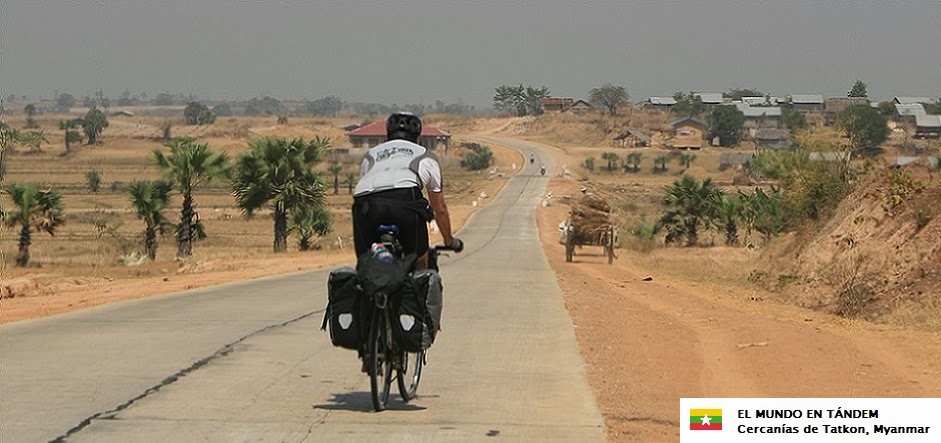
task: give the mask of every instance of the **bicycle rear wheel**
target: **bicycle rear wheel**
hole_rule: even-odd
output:
[[[387,323],[384,310],[377,310],[370,328],[368,351],[368,360],[372,402],[376,411],[383,411],[386,407],[390,395],[393,364],[390,351],[386,341],[388,336],[386,329]]]
[[[401,363],[397,369],[398,388],[403,400],[407,402],[413,399],[417,396],[417,390],[420,382],[421,374],[424,363],[425,351],[415,353],[403,353]]]

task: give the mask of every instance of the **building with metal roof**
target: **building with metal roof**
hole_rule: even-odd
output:
[[[713,104],[711,105],[723,104],[724,100],[722,93],[716,93],[698,92],[693,94],[699,97],[704,104],[708,105]]]
[[[645,104],[645,108],[650,109],[668,112],[677,104],[677,100],[672,97],[651,97],[646,100]]]
[[[770,97],[772,96],[764,97],[757,96],[755,97],[742,97],[740,102],[746,103],[751,106],[778,106],[780,98],[776,97]]]
[[[824,99],[822,95],[818,94],[795,94],[790,96],[790,102],[793,104],[818,104],[823,105]]]
[[[916,127],[914,137],[935,138],[941,137],[941,115],[920,114],[915,116],[916,122]]]
[[[897,104],[904,104],[902,105],[910,104],[914,104],[927,103],[932,102],[932,99],[928,97],[894,97],[893,101]]]
[[[754,107],[742,102],[736,102],[728,105],[733,105],[744,114],[745,118],[743,128],[747,129],[766,128],[779,128],[781,124],[782,109],[779,107]]]
[[[926,115],[926,111],[921,103],[916,103],[912,104],[895,104],[895,114],[896,120],[906,117],[913,117],[919,115]]]
[[[672,97],[650,97],[647,102],[653,105],[657,105],[672,106],[677,104],[677,100]]]
[[[790,103],[794,109],[803,112],[823,112],[824,99],[822,95],[816,94],[795,94],[790,96]]]

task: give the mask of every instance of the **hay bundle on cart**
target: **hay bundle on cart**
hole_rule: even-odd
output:
[[[574,256],[575,246],[601,246],[605,248],[605,253],[608,258],[608,264],[612,263],[614,258],[614,247],[617,242],[617,230],[615,224],[611,221],[610,207],[606,201],[594,195],[586,195],[573,202],[568,219],[563,228],[562,239],[566,246],[566,261],[571,262]]]

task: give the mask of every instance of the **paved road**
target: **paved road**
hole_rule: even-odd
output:
[[[481,440],[493,435],[514,440],[603,441],[602,420],[584,376],[583,365],[560,290],[538,242],[533,213],[549,179],[539,176],[539,160],[510,180],[502,193],[470,220],[460,234],[469,246],[463,254],[441,259],[445,290],[444,328],[431,352],[417,400],[405,405],[395,394],[387,412],[371,413],[368,378],[361,372],[354,352],[331,347],[327,334],[320,331],[326,272],[319,271],[162,296],[0,327],[0,442],[57,440],[76,441],[344,441],[383,440],[408,441]],[[527,155],[536,148],[504,140]]]

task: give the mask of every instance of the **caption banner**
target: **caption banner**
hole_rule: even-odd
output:
[[[907,443],[941,441],[941,398],[682,398],[680,404],[680,441],[691,443],[722,442],[814,442],[819,441],[836,442],[903,441]]]

